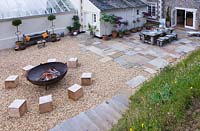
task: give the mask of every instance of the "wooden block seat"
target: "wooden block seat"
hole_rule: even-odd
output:
[[[78,66],[78,58],[76,57],[72,57],[74,58],[69,58],[69,60],[67,62],[68,68],[77,68]]]
[[[52,62],[56,62],[57,61],[56,58],[51,58],[47,60],[48,63]]]
[[[24,115],[28,110],[27,109],[27,105],[26,100],[22,99],[17,99],[15,100],[9,105],[8,110],[10,117],[20,117]]]
[[[39,98],[39,112],[41,113],[45,113],[49,112],[53,110],[52,95],[46,95],[48,96],[43,96]]]
[[[74,84],[74,85],[68,88],[68,97],[71,99],[76,101],[76,100],[80,99],[83,95],[83,90],[81,86],[77,84]]]
[[[5,88],[8,89],[12,88],[16,88],[19,83],[19,76],[17,75],[10,75],[5,81]]]
[[[92,73],[83,73],[81,77],[81,85],[86,86],[88,86],[92,84]]]
[[[23,76],[26,76],[29,71],[33,68],[35,67],[31,65],[26,65],[28,66],[23,67]]]

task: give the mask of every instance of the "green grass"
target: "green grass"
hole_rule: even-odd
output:
[[[186,109],[190,106],[192,99],[200,97],[200,50],[197,50],[190,55],[184,60],[180,62],[180,63],[173,67],[168,67],[162,71],[159,75],[156,76],[151,80],[143,84],[140,90],[130,98],[131,100],[130,108],[125,114],[121,120],[119,120],[118,124],[113,127],[112,131],[173,131],[178,123],[180,123],[185,117],[185,113]]]

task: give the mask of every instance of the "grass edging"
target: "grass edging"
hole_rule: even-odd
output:
[[[126,112],[121,120],[119,120],[118,124],[114,126],[111,130],[114,131],[169,131],[173,131],[176,126],[185,116],[185,111],[189,106],[193,98],[200,97],[200,50],[197,50],[189,55],[188,57],[180,62],[176,65],[172,67],[168,67],[164,69],[161,73],[156,76],[151,80],[145,83],[141,86],[140,90],[135,93],[130,99],[131,99],[130,109]]]

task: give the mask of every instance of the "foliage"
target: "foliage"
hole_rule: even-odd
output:
[[[170,22],[171,18],[170,17],[170,9],[171,8],[167,7],[166,20],[168,22]]]
[[[55,20],[56,18],[56,16],[52,14],[48,16],[48,20],[51,21]]]
[[[68,31],[71,33],[73,31],[73,27],[71,26],[67,26]]]
[[[12,25],[17,27],[18,26],[22,24],[22,20],[20,19],[15,19],[12,21]]]
[[[100,31],[97,29],[97,26],[93,26],[89,24],[88,25],[88,31],[91,33],[89,34],[94,36],[96,32]]]
[[[199,99],[200,97],[200,73],[199,75],[200,69],[200,50],[195,51],[197,52],[193,52],[193,53],[174,67],[168,67],[164,69],[161,73],[153,78],[149,81],[143,84],[139,91],[131,97],[131,102],[129,110],[112,130],[115,131],[126,131],[130,130],[137,131],[173,131],[178,123],[180,123],[185,117],[185,113],[186,109],[190,106],[192,99],[196,98]]]

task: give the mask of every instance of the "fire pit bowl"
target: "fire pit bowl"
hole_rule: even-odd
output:
[[[68,70],[68,68],[66,64],[59,62],[51,62],[49,63],[41,64],[35,67],[28,72],[27,76],[27,80],[33,84],[36,85],[41,86],[45,86],[53,84],[61,80],[66,74]],[[58,76],[55,78],[48,80],[41,80],[41,76],[48,70],[51,68],[52,68],[56,69],[59,73],[59,76]]]

